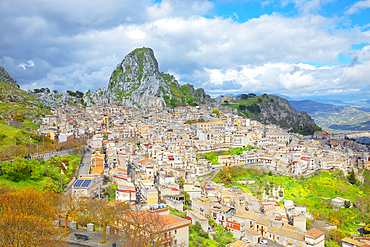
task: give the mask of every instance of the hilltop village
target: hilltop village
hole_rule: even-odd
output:
[[[103,192],[109,187],[115,186],[115,199],[138,205],[148,213],[170,218],[166,224],[166,234],[172,237],[170,242],[166,242],[162,246],[175,246],[179,242],[189,245],[189,225],[198,221],[205,232],[212,233],[216,229],[209,219],[230,231],[235,237],[234,246],[245,246],[265,243],[288,246],[324,246],[325,233],[315,228],[306,231],[306,221],[313,218],[305,207],[296,205],[290,200],[282,200],[284,193],[282,189],[258,197],[244,192],[237,187],[227,187],[223,184],[211,181],[223,168],[236,166],[251,167],[275,174],[291,176],[297,178],[314,176],[323,170],[341,169],[346,176],[353,170],[358,180],[363,180],[363,171],[370,169],[369,153],[365,146],[346,139],[344,135],[330,135],[324,131],[318,132],[311,136],[290,133],[276,125],[267,125],[239,116],[237,110],[229,107],[224,107],[217,103],[210,103],[200,106],[181,106],[170,109],[146,108],[130,110],[118,105],[108,104],[93,105],[82,110],[62,108],[52,110],[53,114],[45,116],[37,133],[64,142],[74,139],[80,139],[86,143],[84,156],[77,179],[71,181],[69,189],[79,197],[102,198],[107,197]],[[211,152],[220,152],[241,147],[241,154],[227,155],[218,154],[216,162],[205,159],[204,154]],[[344,206],[346,198],[331,198],[340,207]],[[173,210],[186,213],[186,217],[182,218],[171,214]],[[120,224],[112,226],[112,233],[120,233]]]

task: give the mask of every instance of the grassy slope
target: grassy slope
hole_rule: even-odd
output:
[[[254,170],[244,170],[246,171],[232,177],[234,181],[240,181],[244,179],[256,180],[256,184],[252,185],[247,185],[245,188],[251,191],[255,195],[261,195],[264,185],[269,182],[272,182],[276,185],[284,186],[285,199],[293,200],[296,204],[306,206],[316,220],[318,216],[322,220],[333,222],[334,218],[339,218],[341,223],[339,228],[348,234],[351,233],[356,233],[355,229],[359,227],[358,224],[363,221],[370,220],[370,216],[362,216],[360,211],[356,208],[346,209],[340,209],[340,212],[333,211],[329,205],[331,199],[339,196],[354,201],[357,196],[364,198],[370,198],[370,191],[362,188],[356,185],[350,185],[345,180],[338,172],[325,172],[307,179],[299,180],[286,176],[269,176]],[[221,182],[219,175],[212,181]],[[233,185],[240,187],[244,187],[244,186],[234,183]]]
[[[50,114],[49,110],[39,103],[39,101],[35,100],[33,96],[22,90],[16,87],[0,82],[0,150],[15,144],[15,140],[17,140],[17,145],[29,145],[29,135],[32,139],[32,145],[40,141],[40,138],[36,135],[21,128],[17,129],[13,127],[9,127],[4,120],[5,117],[13,117],[17,115],[23,116],[24,123],[21,123],[22,127],[28,127],[34,130],[39,128],[39,125],[33,124],[32,121],[46,114]],[[34,116],[36,118],[25,118],[26,115],[30,116]]]

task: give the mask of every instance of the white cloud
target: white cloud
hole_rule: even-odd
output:
[[[144,46],[153,48],[161,70],[174,74],[181,83],[192,83],[196,87],[204,87],[214,93],[219,85],[221,93],[228,90],[227,85],[233,85],[229,92],[254,91],[271,92],[300,95],[314,93],[324,94],[336,89],[346,90],[354,87],[363,89],[370,82],[365,72],[369,70],[370,46],[354,52],[350,51],[350,45],[368,42],[368,35],[358,27],[343,29],[340,19],[309,14],[318,10],[329,1],[306,0],[291,0],[305,15],[287,17],[277,14],[265,15],[240,23],[233,18],[205,18],[200,15],[212,13],[213,4],[205,0],[184,1],[180,0],[167,0],[151,5],[149,0],[127,1],[93,1],[81,0],[81,2],[66,1],[60,2],[37,0],[38,5],[29,1],[13,0],[0,1],[0,9],[6,10],[0,23],[4,28],[0,30],[0,35],[5,38],[0,40],[0,57],[11,57],[12,61],[7,69],[21,84],[22,88],[45,87],[62,91],[69,89],[84,91],[88,89],[95,90],[108,84],[109,77],[118,62],[133,49]],[[352,66],[337,66],[339,53],[347,54],[358,58],[359,63]],[[34,60],[36,65],[32,70],[24,70],[29,64],[23,61]],[[308,63],[328,64],[318,68]]]
[[[370,0],[366,0],[362,1],[359,1],[354,4],[346,11],[344,12],[347,14],[352,14],[356,13],[361,10],[364,9],[370,8]]]
[[[27,68],[34,67],[35,67],[35,65],[33,61],[31,60],[27,61],[26,63],[22,63],[17,66],[24,68],[22,69],[26,70]]]

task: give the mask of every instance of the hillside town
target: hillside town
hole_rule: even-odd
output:
[[[269,196],[265,194],[260,198],[244,192],[236,187],[228,188],[207,178],[215,175],[224,167],[245,166],[253,166],[263,170],[298,178],[313,176],[322,170],[339,169],[346,175],[353,170],[359,180],[363,179],[361,171],[370,169],[369,154],[365,147],[352,141],[346,140],[345,135],[331,135],[323,131],[316,132],[314,136],[305,136],[288,132],[273,124],[267,125],[239,116],[236,110],[216,103],[210,103],[202,106],[188,107],[179,106],[173,109],[162,110],[155,108],[128,110],[119,105],[107,104],[94,105],[83,110],[60,108],[53,110],[53,115],[44,116],[38,134],[48,136],[52,139],[57,138],[59,142],[65,142],[71,139],[82,139],[86,140],[85,154],[78,178],[71,181],[69,190],[80,197],[95,198],[105,198],[103,193],[107,187],[116,184],[115,199],[137,205],[148,214],[152,214],[170,219],[166,224],[166,234],[172,237],[170,242],[166,242],[162,246],[175,246],[179,242],[189,245],[189,224],[199,222],[203,230],[211,235],[214,229],[209,223],[210,218],[233,233],[235,239],[235,246],[243,246],[272,243],[285,246],[324,246],[324,232],[317,229],[306,230],[306,221],[312,217],[306,207],[297,205],[290,200],[284,200],[281,207],[278,203],[283,196],[276,192]],[[242,147],[255,147],[238,155],[219,155],[217,164],[200,157],[204,153]],[[184,219],[170,214],[170,208],[187,214]],[[116,224],[111,226],[111,233],[120,234],[120,225],[118,220]],[[332,198],[333,203],[343,206],[346,198]]]

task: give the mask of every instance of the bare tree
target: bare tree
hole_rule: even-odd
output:
[[[141,210],[131,210],[117,217],[118,224],[121,226],[125,233],[124,239],[125,243],[125,246],[134,247],[157,247],[161,246],[165,243],[172,243],[173,237],[166,230],[168,225],[170,225],[169,216],[165,216],[152,213]]]
[[[0,247],[11,246],[17,247],[26,246],[60,246],[64,244],[55,238],[59,235],[59,231],[53,227],[54,212],[53,211],[53,203],[58,196],[49,192],[38,191],[32,188],[29,188],[16,191],[1,190],[0,197]]]
[[[55,208],[55,212],[58,217],[64,218],[65,222],[65,228],[64,235],[67,235],[67,232],[68,218],[75,215],[79,212],[80,209],[82,204],[82,200],[79,198],[73,193],[64,193],[59,199],[56,203]]]
[[[97,200],[89,199],[83,204],[84,209],[83,212],[84,216],[92,222],[103,226],[103,239],[100,243],[105,243],[107,226],[111,224],[116,220],[116,216],[126,212],[129,210],[129,205],[125,203],[115,200],[111,201],[105,200]]]

